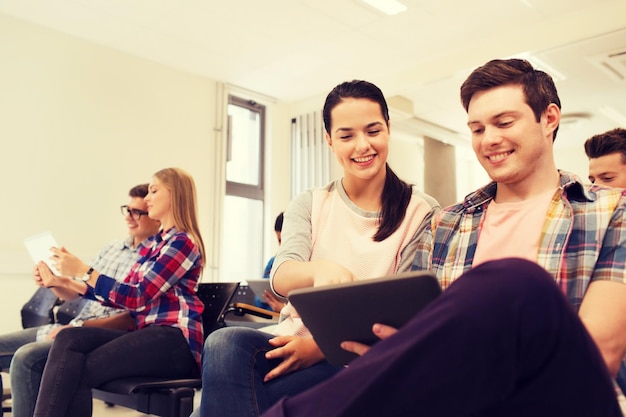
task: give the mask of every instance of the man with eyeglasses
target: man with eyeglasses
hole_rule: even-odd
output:
[[[10,371],[12,398],[12,416],[17,417],[32,417],[45,364],[56,334],[64,328],[70,326],[105,327],[130,329],[134,321],[128,313],[111,307],[106,307],[95,301],[85,300],[84,307],[68,325],[53,324],[31,328],[0,336],[0,367],[4,369],[10,366]],[[132,188],[129,192],[129,204],[121,206],[121,212],[124,216],[130,235],[125,239],[108,243],[90,263],[98,271],[121,280],[126,276],[137,260],[139,251],[149,238],[159,232],[160,222],[149,219],[144,198],[148,192],[148,184],[142,184]],[[75,298],[79,295],[57,288],[51,288],[60,299],[67,300]],[[36,272],[34,276],[36,284],[40,285],[40,278]]]

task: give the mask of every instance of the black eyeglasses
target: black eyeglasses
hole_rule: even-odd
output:
[[[137,209],[134,209],[130,208],[126,205],[123,205],[119,208],[121,209],[121,213],[125,216],[128,214],[133,220],[137,221],[144,215],[148,215],[148,212]]]

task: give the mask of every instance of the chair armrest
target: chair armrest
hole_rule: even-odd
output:
[[[271,320],[279,318],[280,314],[271,310],[264,309],[250,304],[244,303],[234,303],[226,310],[225,315],[232,312],[237,316],[243,316],[247,314]]]
[[[187,387],[192,388],[200,388],[202,382],[200,378],[178,379],[171,379],[140,377],[129,377],[127,378],[122,378],[110,381],[96,388],[96,389],[114,393],[128,395],[137,392],[145,390],[166,389],[183,388]]]

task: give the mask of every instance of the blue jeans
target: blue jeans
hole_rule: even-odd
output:
[[[213,417],[238,417],[257,416],[284,396],[296,394],[329,378],[341,369],[331,365],[327,361],[320,362],[308,368],[282,376],[266,383],[262,382],[265,374],[280,363],[280,360],[265,360],[265,353],[273,348],[267,341],[275,336],[257,330],[245,327],[227,327],[214,331],[207,339],[203,350],[202,373],[203,386],[200,408],[195,410],[192,416]]]
[[[17,417],[32,417],[45,364],[52,344],[52,339],[36,343],[36,336],[38,328],[30,328],[0,336],[0,367],[5,370],[10,369],[12,404],[12,416]]]
[[[45,340],[47,341],[29,343],[19,348],[16,352],[11,363],[10,372],[12,399],[12,415],[15,417],[33,417],[34,410],[41,381],[48,355],[54,340]]]
[[[20,347],[28,343],[35,342],[38,328],[36,327],[22,330],[0,336],[0,369],[5,370],[9,369],[11,361],[16,350]]]

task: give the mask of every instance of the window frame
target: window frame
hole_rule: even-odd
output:
[[[226,187],[225,194],[245,198],[260,200],[264,203],[265,197],[264,193],[265,187],[265,137],[266,115],[266,110],[265,106],[260,104],[253,100],[248,100],[229,94],[228,99],[228,105],[234,105],[245,108],[251,111],[259,113],[260,118],[259,129],[259,161],[258,184],[254,185],[231,181],[226,177]],[[228,125],[227,154],[230,147],[232,130],[229,121]]]

